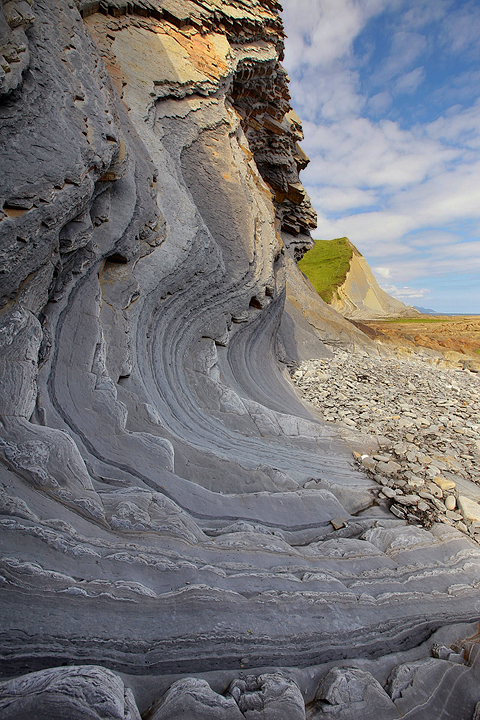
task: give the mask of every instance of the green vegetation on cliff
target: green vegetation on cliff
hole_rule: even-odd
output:
[[[344,282],[350,266],[350,262],[354,252],[360,254],[346,237],[329,240],[315,240],[315,246],[305,254],[298,264],[300,269],[310,281],[315,289],[325,302],[330,303],[336,291]]]

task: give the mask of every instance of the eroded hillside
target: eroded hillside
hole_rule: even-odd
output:
[[[368,320],[404,316],[419,316],[418,311],[386,293],[379,285],[367,261],[347,237],[330,240],[316,240],[314,247],[308,250],[299,263],[300,268],[326,303],[343,316],[352,320]]]

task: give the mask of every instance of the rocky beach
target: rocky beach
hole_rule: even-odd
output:
[[[434,349],[410,352],[365,333],[324,302],[298,268],[298,260],[312,247],[316,215],[298,175],[310,162],[301,147],[302,126],[290,103],[280,5],[276,0],[28,0],[0,3],[0,500],[0,720],[354,720],[477,720],[480,712],[480,548],[478,544],[478,374]]]
[[[292,374],[293,380],[305,399],[318,409],[326,422],[333,423],[352,448],[356,460],[379,485],[378,504],[387,506],[394,515],[429,528],[434,521],[449,524],[480,542],[480,457],[480,376],[453,361],[419,348],[415,351],[397,345],[396,352],[379,345],[378,355],[353,354],[333,349],[333,357],[303,362]],[[305,487],[313,487],[315,482],[310,480]]]

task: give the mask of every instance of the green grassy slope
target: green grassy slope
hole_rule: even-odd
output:
[[[305,274],[324,301],[330,303],[338,287],[343,284],[350,266],[350,261],[354,253],[359,253],[346,237],[329,240],[315,240],[315,246],[305,254],[298,264],[301,271]]]

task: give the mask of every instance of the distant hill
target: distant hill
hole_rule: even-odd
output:
[[[415,316],[419,314],[418,310],[392,297],[380,288],[371,269],[363,256],[347,237],[330,240],[316,240],[313,248],[307,252],[299,263],[299,268],[305,274],[324,301],[348,319],[376,319],[403,316]]]
[[[435,310],[418,306],[412,306],[421,313],[424,314],[429,314],[433,315],[440,314],[435,311]]]

